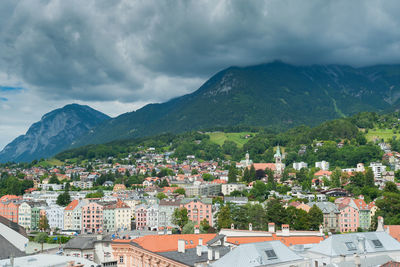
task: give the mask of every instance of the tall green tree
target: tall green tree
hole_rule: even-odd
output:
[[[188,212],[186,208],[182,207],[183,208],[178,208],[174,210],[172,217],[172,223],[179,226],[182,229],[184,225],[186,225],[189,219],[188,218]]]
[[[217,215],[217,224],[219,229],[226,228],[230,228],[233,221],[231,217],[231,212],[229,206],[223,206],[220,210]]]
[[[308,216],[310,224],[310,230],[319,230],[319,226],[323,223],[323,214],[321,210],[315,205],[312,206],[308,213]]]
[[[41,252],[43,252],[43,245],[47,240],[48,236],[46,232],[41,232],[39,233],[35,236],[34,241],[41,244]]]
[[[237,170],[235,166],[233,165],[235,164],[231,164],[231,165],[228,172],[228,183],[236,183],[237,181]]]

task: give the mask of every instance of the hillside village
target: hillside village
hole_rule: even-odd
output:
[[[351,168],[331,169],[328,161],[316,161],[313,165],[303,162],[294,162],[287,167],[285,163],[286,154],[279,145],[274,148],[273,162],[254,162],[248,152],[242,160],[235,162],[228,160],[198,160],[195,155],[187,155],[183,161],[173,157],[173,151],[159,152],[154,148],[139,147],[138,151],[121,158],[94,159],[84,164],[64,164],[53,167],[32,166],[27,168],[3,166],[1,170],[3,180],[18,177],[25,182],[17,190],[23,190],[23,194],[5,194],[0,199],[0,216],[18,225],[33,236],[41,232],[47,232],[54,236],[68,236],[73,237],[60,248],[60,253],[67,256],[82,257],[105,266],[131,266],[145,250],[146,259],[141,257],[141,262],[174,262],[169,266],[226,266],[230,260],[235,260],[229,252],[233,247],[243,250],[265,246],[273,250],[267,258],[289,266],[304,266],[311,261],[321,264],[337,259],[338,255],[330,255],[323,244],[330,239],[341,240],[339,233],[346,233],[346,241],[360,238],[371,239],[372,231],[379,231],[373,236],[390,250],[398,250],[391,259],[400,257],[400,243],[393,245],[400,238],[397,225],[384,226],[384,221],[396,221],[390,217],[385,218],[377,203],[385,191],[398,192],[399,184],[394,173],[400,169],[400,153],[391,150],[390,143],[379,142],[383,156],[380,162],[360,163]],[[351,185],[359,182],[366,194],[355,195]],[[111,244],[107,252],[100,252],[96,242]],[[262,265],[263,256],[254,256],[254,266]],[[280,253],[292,253],[293,257],[285,258],[275,254]],[[323,141],[315,144],[315,149],[325,146]],[[309,250],[298,250],[300,245],[304,248],[316,244]],[[159,242],[166,243],[162,247],[151,245]],[[316,256],[323,248],[325,257]],[[297,153],[304,153],[307,148],[301,147]],[[349,256],[348,261],[359,260]],[[336,147],[344,146],[340,140]],[[128,247],[131,252],[124,252]]]

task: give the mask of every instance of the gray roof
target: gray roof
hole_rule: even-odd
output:
[[[242,202],[248,202],[248,198],[246,197],[224,197],[224,201],[227,202],[239,201]]]
[[[13,222],[2,216],[0,216],[0,223],[1,223],[15,231],[27,238],[28,238],[28,236],[25,229],[21,226],[14,222]]]
[[[362,254],[360,257],[361,263],[361,267],[374,266],[380,266],[390,261],[393,261],[393,259],[387,255],[383,255],[371,257],[368,257],[366,260]],[[333,263],[327,265],[327,267],[352,267],[356,266],[354,259],[351,259],[351,260],[343,262]]]
[[[97,239],[97,236],[89,237],[79,236],[69,240],[64,246],[64,249],[79,249],[81,250],[94,249],[95,242],[101,242],[99,241],[107,242],[111,242],[111,240],[110,236],[104,236],[101,241]]]
[[[313,207],[315,204],[318,208],[322,209],[321,210],[324,214],[333,212],[336,213],[340,213],[340,212],[335,204],[331,202],[311,202],[307,204],[308,206]]]
[[[212,199],[210,198],[201,198],[203,199],[195,198],[184,198],[181,202],[181,204],[186,204],[192,201],[197,201],[201,202],[205,204],[212,204]]]
[[[383,252],[396,251],[400,251],[400,243],[388,234],[385,232],[364,232],[360,233],[356,233],[344,234],[333,235],[310,248],[308,252],[316,253],[332,257],[343,255],[352,255],[355,253],[363,254],[364,252],[362,248],[362,242],[359,238],[364,238],[365,242],[365,249],[367,253]]]
[[[187,249],[186,248],[185,253],[180,253],[176,251],[162,252],[156,253],[162,256],[173,260],[187,265],[190,266],[194,266],[196,262],[197,263],[207,262],[208,258],[208,249],[206,246],[202,246],[202,255],[200,256],[197,255],[197,248]],[[219,246],[217,247],[212,247],[213,250],[219,250],[220,254],[220,258],[221,257],[227,254],[230,250],[230,248],[225,246]]]
[[[222,240],[221,243],[223,243],[225,236],[226,235],[220,234],[218,235],[217,235],[212,239],[207,242],[207,245],[211,245],[217,242],[218,241]]]
[[[269,241],[267,242],[263,242],[246,244],[238,246],[223,257],[219,260],[210,265],[213,267],[222,267],[229,266],[234,267],[249,266],[247,267],[263,266],[286,263],[293,261],[294,262],[304,259],[291,250],[279,241]],[[267,251],[270,252],[273,251],[270,255],[272,257],[268,257]]]
[[[11,256],[18,257],[25,256],[25,253],[17,248],[4,237],[1,234],[0,237],[0,260],[4,259],[8,259]]]

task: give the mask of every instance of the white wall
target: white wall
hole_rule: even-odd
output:
[[[1,223],[0,224],[0,234],[21,251],[25,251],[25,246],[28,242],[30,240],[19,233],[13,230],[5,225]]]

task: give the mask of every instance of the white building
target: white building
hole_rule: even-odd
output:
[[[158,230],[159,226],[159,219],[158,221],[159,215],[159,205],[157,204],[150,206],[147,209],[147,227],[151,229],[151,230],[156,229]]]
[[[46,214],[49,224],[50,228],[53,229],[57,228],[59,229],[63,229],[64,225],[64,208],[58,205],[52,205],[46,208],[45,207]]]
[[[234,191],[241,191],[245,189],[246,187],[246,185],[244,184],[229,183],[227,184],[222,184],[221,186],[221,190],[224,195],[225,196],[229,195]]]
[[[371,168],[374,174],[374,178],[377,179],[381,178],[382,176],[382,172],[385,171],[386,171],[386,166],[381,163],[377,162],[371,162],[369,167]]]
[[[323,161],[319,162],[315,162],[315,166],[316,168],[320,168],[321,170],[325,170],[325,171],[329,170],[329,166],[330,168],[329,162]]]
[[[166,227],[170,226],[172,227],[176,226],[172,223],[172,216],[174,212],[174,210],[180,207],[180,204],[181,200],[179,199],[162,199],[159,204],[159,227]]]
[[[24,202],[18,207],[18,224],[26,229],[30,229],[31,225],[31,207],[28,203]]]
[[[303,168],[308,168],[308,164],[304,162],[294,162],[293,164],[293,168],[298,171],[302,169]]]

